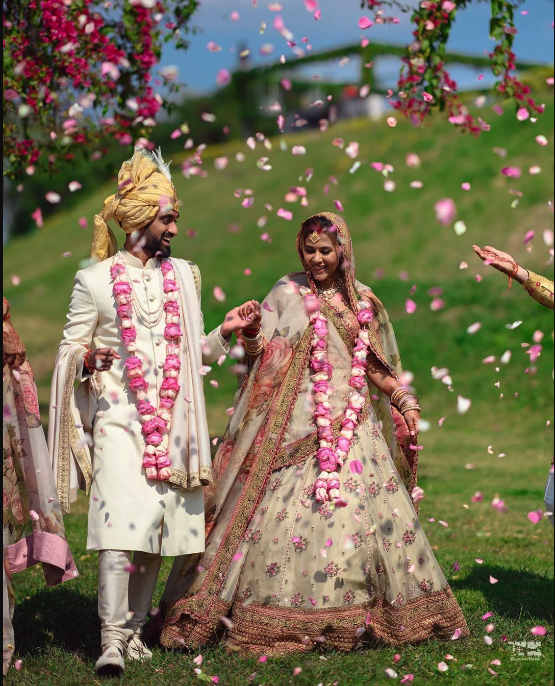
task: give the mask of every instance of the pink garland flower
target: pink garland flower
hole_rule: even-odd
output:
[[[137,337],[137,333],[135,327],[127,329],[121,329],[121,339],[125,346],[135,342]]]
[[[161,385],[158,410],[145,397],[138,399],[137,408],[140,417],[150,418],[143,422],[142,431],[146,445],[142,462],[148,480],[167,480],[171,478],[171,462],[167,448],[163,446],[167,439],[169,423],[180,387],[177,378],[172,378],[172,374],[176,376],[182,366],[179,358],[180,343],[183,333],[178,323],[180,314],[180,305],[177,295],[179,284],[167,275],[173,276],[173,266],[170,260],[162,260],[161,269],[164,276],[163,288],[165,296],[163,305],[168,317],[164,333],[167,342],[166,351],[166,359],[163,366],[166,376]],[[127,277],[125,265],[121,258],[111,266],[110,275],[113,281],[113,294],[117,304],[117,314],[123,322],[120,331],[121,340],[128,350],[135,350],[129,347],[136,342],[137,332],[131,321],[133,314],[132,302],[133,291]],[[144,376],[143,362],[138,355],[132,355],[125,362],[130,387],[135,393],[145,394],[150,386]]]
[[[177,324],[168,324],[165,328],[165,338],[172,339],[183,336],[181,327]]]
[[[351,366],[352,370],[349,385],[352,388],[344,418],[341,423],[341,434],[336,440],[331,425],[332,421],[331,406],[333,367],[327,358],[329,331],[327,321],[320,313],[318,297],[309,291],[304,297],[306,311],[314,328],[314,337],[309,365],[313,372],[313,395],[315,402],[313,416],[317,426],[320,447],[316,455],[321,471],[314,487],[314,494],[318,502],[323,503],[331,500],[338,506],[346,506],[346,501],[341,498],[339,477],[336,470],[342,466],[352,447],[352,440],[358,424],[358,419],[367,399],[361,392],[367,385],[366,376],[367,357],[369,348],[368,332],[364,327],[371,323],[374,317],[371,305],[362,301],[358,305],[359,310],[357,316],[361,329],[354,348]]]

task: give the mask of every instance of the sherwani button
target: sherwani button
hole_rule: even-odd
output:
[[[158,368],[161,369],[162,369],[164,365],[163,364],[161,361],[158,365]]]

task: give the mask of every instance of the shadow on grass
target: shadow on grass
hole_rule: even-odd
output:
[[[528,617],[535,620],[544,620],[552,623],[554,615],[554,589],[553,580],[544,575],[536,574],[524,569],[509,569],[505,567],[484,565],[474,570],[463,579],[451,580],[450,584],[455,592],[466,590],[481,592],[491,607],[498,614],[510,619],[522,619]],[[491,583],[490,577],[497,579],[499,583]]]
[[[16,650],[23,659],[26,654],[34,655],[47,647],[59,647],[65,651],[75,653],[87,658],[97,658],[100,644],[100,627],[97,614],[97,598],[80,594],[68,588],[57,587],[52,589],[43,589],[27,600],[16,601],[13,623],[14,627]]]

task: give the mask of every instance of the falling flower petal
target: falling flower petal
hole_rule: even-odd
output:
[[[411,299],[407,299],[406,302],[405,306],[405,310],[408,314],[412,314],[417,310],[417,306],[415,302]]]
[[[388,117],[387,119],[387,123],[391,128],[396,127],[397,123],[397,119],[394,117]]]
[[[436,218],[441,225],[445,227],[452,223],[456,215],[456,207],[454,201],[450,198],[446,198],[437,202],[435,205]]]
[[[215,297],[218,302],[225,302],[226,300],[226,295],[220,286],[215,286],[213,290],[214,297]]]
[[[82,186],[80,182],[76,181],[73,181],[69,183],[68,187],[70,191],[70,192],[74,192],[82,188]]]
[[[542,519],[543,518],[543,514],[542,510],[539,510],[535,511],[529,512],[527,516],[530,521],[534,524],[538,524]]]
[[[52,204],[56,204],[60,202],[61,200],[61,196],[57,193],[50,191],[45,196],[46,200]]]
[[[538,135],[535,139],[538,144],[544,147],[548,145],[548,139],[543,135]]]
[[[498,583],[498,579],[497,579],[492,576],[490,576],[489,580],[492,585],[496,584]]]
[[[467,227],[464,221],[457,221],[454,225],[454,227],[455,233],[459,236],[463,235],[467,231]]]
[[[467,328],[467,333],[472,335],[478,332],[482,327],[482,323],[478,322],[476,322]]]
[[[444,662],[440,662],[437,667],[439,671],[444,673],[448,671],[448,665]]]
[[[501,171],[502,174],[510,178],[519,178],[522,174],[522,170],[518,167],[512,166],[508,166],[510,167],[504,167]]]
[[[277,212],[277,216],[285,220],[290,221],[293,219],[293,213],[290,211],[280,208]]]
[[[470,408],[472,403],[470,399],[465,398],[459,394],[457,401],[457,410],[458,414],[466,414]]]
[[[388,667],[385,671],[385,673],[388,678],[397,679],[398,675],[393,669],[389,668]]]
[[[529,110],[523,107],[518,109],[516,117],[517,117],[518,121],[523,121],[527,120],[530,116]]]
[[[535,636],[545,636],[547,633],[547,629],[543,626],[536,626],[530,630],[530,633]]]
[[[216,78],[217,84],[223,86],[229,84],[231,80],[231,75],[229,71],[225,69],[221,69],[218,73]]]
[[[300,145],[298,146],[294,146],[292,149],[292,154],[297,156],[301,156],[306,154],[306,152],[307,152],[305,147]]]
[[[363,471],[363,463],[358,460],[354,460],[349,463],[349,465],[350,471],[355,474],[361,474]]]
[[[361,30],[365,30],[373,26],[374,22],[368,17],[364,16],[359,19],[358,24],[358,25]]]
[[[452,640],[457,640],[460,638],[461,634],[462,633],[460,628],[457,628],[454,633],[451,639]]]

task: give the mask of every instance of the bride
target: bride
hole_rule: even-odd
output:
[[[206,491],[207,542],[205,554],[176,559],[162,602],[162,645],[171,648],[194,648],[221,639],[234,651],[271,655],[308,651],[318,645],[347,652],[362,642],[374,640],[393,645],[469,634],[465,619],[427,541],[409,493],[416,493],[419,402],[400,382],[401,365],[393,330],[384,307],[368,287],[356,281],[351,237],[343,219],[324,212],[305,221],[297,237],[297,247],[304,270],[280,279],[243,335],[249,370],[236,400],[235,411],[214,462],[215,484]]]

